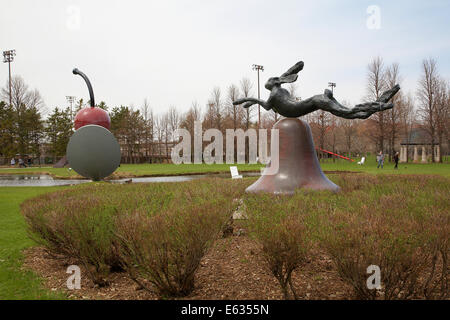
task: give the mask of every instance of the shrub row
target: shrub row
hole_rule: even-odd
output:
[[[277,278],[286,299],[299,296],[291,282],[292,272],[297,269],[301,272],[301,268],[308,259],[314,259],[312,252],[320,251],[331,257],[342,280],[353,287],[355,297],[359,299],[369,299],[448,298],[448,259],[450,226],[449,201],[450,185],[448,179],[434,176],[370,176],[353,174],[333,177],[336,183],[342,187],[342,192],[335,194],[327,192],[311,192],[300,190],[294,195],[289,197],[276,195],[246,195],[244,202],[249,218],[249,227],[253,236],[262,244],[264,256],[273,275]],[[368,274],[366,269],[371,265],[377,265],[381,271],[381,290],[369,289],[367,285]]]
[[[142,278],[153,284],[159,296],[180,296],[189,294],[193,289],[195,272],[205,252],[218,235],[237,205],[236,199],[243,193],[243,186],[235,181],[219,179],[207,179],[199,181],[176,184],[172,183],[123,185],[101,184],[82,186],[46,195],[22,203],[22,210],[29,227],[30,234],[35,241],[46,247],[49,251],[77,259],[85,266],[94,282],[99,285],[106,285],[106,277],[112,269],[123,268],[133,280],[141,284],[144,288],[156,291],[143,285]]]
[[[353,288],[355,299],[371,299],[448,298],[450,202],[449,198],[450,184],[447,178],[431,176],[377,176],[353,174],[331,177],[343,190],[338,194],[300,190],[293,196],[261,194],[244,194],[244,188],[252,182],[247,179],[241,180],[208,179],[176,184],[167,183],[146,185],[142,184],[122,185],[101,184],[82,186],[55,193],[47,194],[23,203],[22,209],[32,237],[52,252],[75,258],[85,265],[95,283],[105,286],[107,274],[113,269],[122,268],[137,283],[148,290],[155,291],[162,297],[185,296],[193,290],[195,273],[203,256],[226,224],[242,198],[242,207],[249,219],[247,223],[251,236],[261,243],[268,268],[277,280],[286,299],[301,297],[292,280],[293,271],[301,272],[303,266],[318,254],[325,254],[331,258],[341,279]],[[367,288],[367,268],[371,265],[378,265],[381,271],[381,289],[377,290]]]

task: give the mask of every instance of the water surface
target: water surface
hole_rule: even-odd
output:
[[[52,176],[43,174],[19,174],[15,175],[0,175],[0,187],[25,186],[56,186],[73,185],[91,182],[91,180],[83,179],[54,179]],[[116,183],[124,183],[128,182],[135,183],[147,183],[170,182],[180,182],[212,177],[227,178],[231,178],[230,174],[224,173],[218,174],[204,174],[188,175],[172,176],[150,177],[124,178],[126,179],[109,180],[109,182]],[[261,174],[257,172],[240,173],[245,177],[250,176],[258,176]]]

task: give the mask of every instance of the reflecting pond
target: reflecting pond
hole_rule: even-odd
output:
[[[24,174],[19,174],[15,175],[0,175],[0,187],[5,186],[57,186],[79,184],[89,182],[91,181],[89,180],[72,179],[70,180],[58,179],[54,179],[49,175]]]
[[[53,179],[53,177],[49,175],[29,174],[19,174],[15,175],[0,175],[0,187],[23,186],[57,186],[81,184],[87,182],[91,182],[91,180],[83,179]],[[113,183],[124,183],[128,182],[137,183],[147,183],[170,182],[180,182],[193,180],[203,178],[214,177],[227,178],[231,178],[230,174],[221,173],[219,174],[202,174],[188,175],[172,176],[150,177],[124,178],[126,179],[108,180]],[[259,176],[260,172],[244,172],[240,173],[245,177],[252,176]]]

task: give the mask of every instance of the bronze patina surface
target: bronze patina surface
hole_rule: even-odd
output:
[[[303,61],[299,61],[280,76],[269,78],[264,87],[271,92],[267,101],[250,97],[235,100],[232,104],[247,108],[254,104],[258,104],[267,110],[272,110],[287,118],[278,121],[273,128],[279,130],[279,159],[273,158],[270,166],[279,166],[278,173],[271,175],[264,175],[252,185],[247,188],[247,192],[258,192],[263,191],[273,193],[294,193],[296,188],[305,188],[317,190],[327,190],[338,191],[339,187],[329,180],[322,171],[316,154],[310,128],[307,123],[296,118],[318,110],[327,111],[336,116],[348,119],[365,119],[377,112],[394,108],[394,104],[389,102],[400,89],[399,85],[394,86],[380,95],[376,101],[358,104],[350,108],[339,103],[334,97],[332,91],[326,89],[323,94],[319,94],[304,100],[299,100],[291,96],[288,90],[282,88],[282,84],[296,82],[298,74],[304,67]]]
[[[310,127],[305,121],[294,118],[286,118],[278,121],[272,128],[279,130],[279,159],[273,158],[269,166],[274,166],[279,168],[277,173],[273,175],[267,175],[263,174],[256,182],[247,188],[246,192],[265,192],[287,194],[293,194],[297,188],[304,188],[318,190],[325,190],[338,191],[340,188],[326,177],[321,169],[315,150]]]

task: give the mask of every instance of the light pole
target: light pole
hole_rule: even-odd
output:
[[[75,101],[76,97],[74,96],[66,96],[66,100],[70,103],[70,115],[72,122],[73,120],[73,110],[72,105],[73,107],[73,102]]]
[[[332,95],[333,93],[333,88],[336,87],[336,83],[332,82],[330,82],[329,81],[328,86],[331,87]]]
[[[264,67],[261,65],[253,64],[252,69],[257,71],[258,83],[258,99],[260,99],[260,77],[259,73],[260,71],[264,71]],[[261,107],[258,103],[258,128],[260,128],[260,107]]]
[[[12,50],[3,51],[4,60],[3,61],[4,63],[8,63],[9,67],[9,94],[10,106],[12,106],[12,101],[11,82],[11,67],[10,65],[13,60],[14,60],[14,57],[16,54],[14,49]]]

